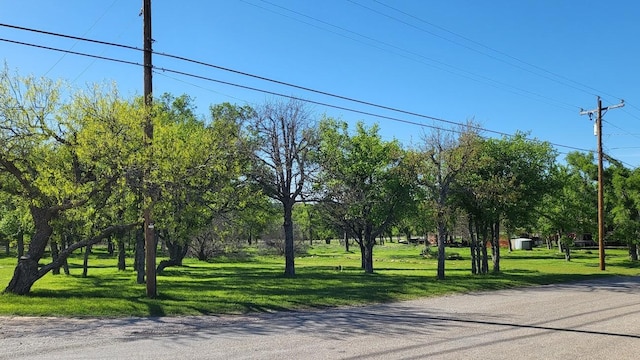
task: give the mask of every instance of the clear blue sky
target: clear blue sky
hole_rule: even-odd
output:
[[[579,115],[580,108],[595,109],[598,94],[606,107],[625,99],[626,107],[609,111],[604,118],[604,150],[630,167],[640,166],[640,2],[633,0],[592,1],[586,0],[446,0],[247,0],[183,1],[153,0],[152,7],[154,50],[369,102],[457,122],[473,118],[486,129],[507,133],[529,131],[532,137],[562,145],[595,150],[596,140],[589,117]],[[0,23],[14,25],[142,47],[142,1],[130,0],[0,0]],[[116,81],[123,96],[142,94],[143,79],[141,67],[69,55],[0,41],[0,57],[21,73],[65,79],[80,87],[90,83]],[[157,56],[153,57],[156,66],[410,121],[449,128],[449,124],[365,106],[214,69]],[[189,94],[197,99],[199,113],[205,114],[209,105],[222,102],[256,105],[274,96],[159,71],[154,76],[154,93]],[[142,63],[142,53],[0,27],[0,38],[27,42]],[[379,124],[385,139],[397,138],[406,146],[417,144],[427,128],[316,105],[309,106],[318,116],[324,113],[354,123],[358,120]],[[572,149],[557,147],[564,154]]]

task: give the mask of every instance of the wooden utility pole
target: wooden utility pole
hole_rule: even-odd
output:
[[[622,100],[620,104],[602,108],[602,102],[599,96],[597,98],[597,108],[593,110],[581,110],[579,115],[587,115],[591,118],[595,112],[596,116],[595,130],[597,138],[598,166],[598,233],[600,270],[605,270],[605,263],[604,240],[605,236],[604,215],[604,180],[602,141],[602,121],[603,111],[606,111],[610,109],[619,108],[624,106],[624,100]]]
[[[153,186],[150,180],[150,169],[152,157],[151,150],[153,139],[153,124],[151,115],[152,109],[152,47],[151,18],[151,0],[143,0],[143,24],[144,82],[144,88],[145,118],[144,129],[145,145],[149,150],[147,154],[148,158],[145,167],[144,184],[145,182],[144,206],[143,215],[144,221],[145,255],[146,292],[148,297],[155,298],[157,294],[156,283],[156,247],[154,225],[152,214],[153,200],[154,202]]]

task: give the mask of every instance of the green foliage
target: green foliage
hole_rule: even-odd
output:
[[[640,170],[636,169],[632,170],[626,169],[623,165],[613,160],[611,165],[607,170],[608,185],[605,194],[605,200],[608,216],[607,222],[614,225],[610,236],[615,240],[622,241],[628,244],[638,244],[640,240]]]
[[[363,251],[363,266],[366,272],[373,272],[371,257],[375,239],[389,229],[412,207],[415,185],[414,176],[410,167],[404,163],[405,153],[397,141],[386,142],[381,139],[376,125],[368,128],[360,121],[356,126],[355,133],[350,136],[346,123],[340,123],[331,119],[325,119],[320,123],[321,143],[317,156],[321,169],[318,184],[318,190],[323,196],[322,204],[333,221],[341,224],[358,243]]]
[[[239,141],[239,125],[236,118],[218,117],[212,118],[209,124],[195,116],[189,97],[185,96],[174,98],[165,93],[156,111],[156,124],[154,128],[153,158],[155,167],[152,180],[158,190],[154,211],[157,226],[168,240],[187,243],[190,238],[206,228],[214,215],[232,209],[238,208],[239,199],[245,192],[244,187],[239,182],[243,160],[243,153],[236,148]],[[219,107],[234,108],[228,104],[224,104]],[[212,115],[216,113],[212,108]]]
[[[482,164],[477,170],[481,177],[475,186],[480,197],[485,204],[484,209],[494,209],[494,216],[498,216],[508,221],[512,227],[523,227],[534,222],[534,211],[545,195],[552,189],[553,183],[551,173],[557,155],[549,143],[527,140],[524,134],[519,133],[514,138],[490,139],[486,141],[481,157]]]

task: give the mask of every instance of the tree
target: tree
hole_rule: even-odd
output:
[[[614,159],[609,159],[611,164],[607,170],[609,189],[605,193],[606,199],[605,203],[609,204],[610,211],[608,212],[612,226],[612,237],[621,240],[629,246],[629,256],[632,261],[638,261],[638,242],[640,238],[640,172],[636,169],[632,171],[624,167],[624,165]]]
[[[555,239],[559,247],[564,250],[566,259],[570,259],[570,246],[564,246],[572,244],[572,240],[569,234],[576,234],[593,233],[597,228],[596,216],[597,188],[593,177],[597,173],[597,169],[593,163],[593,154],[583,154],[575,152],[566,156],[566,165],[558,165],[553,168],[551,174],[551,180],[553,184],[544,196],[537,212],[539,216],[536,228],[550,239]],[[550,247],[552,241],[548,241]]]
[[[238,226],[242,232],[243,237],[247,240],[248,245],[254,244],[263,233],[274,224],[278,222],[278,218],[281,217],[281,211],[277,205],[269,198],[262,194],[260,190],[256,190],[253,195],[245,198],[250,202],[234,215],[237,217]]]
[[[451,132],[444,132],[440,130],[435,130],[428,136],[423,137],[424,143],[422,151],[416,154],[415,162],[419,175],[419,183],[426,195],[425,200],[432,208],[434,213],[438,236],[437,238],[438,254],[437,278],[442,281],[445,277],[445,245],[448,233],[448,227],[452,222],[456,211],[450,195],[451,190],[459,173],[464,171],[477,152],[479,138],[476,131],[477,127],[470,123],[466,127],[459,130],[459,135],[456,139]]]
[[[544,195],[549,192],[554,183],[551,171],[555,163],[556,153],[549,143],[532,140],[528,140],[522,132],[510,138],[494,139],[488,140],[486,149],[493,161],[488,162],[489,172],[493,172],[492,181],[496,185],[493,202],[496,210],[496,217],[493,223],[492,239],[493,272],[500,272],[500,245],[499,241],[501,220],[505,221],[512,227],[521,227],[529,225],[535,222],[536,209],[543,199]]]
[[[458,200],[469,216],[469,225],[471,241],[482,239],[480,243],[480,249],[471,249],[478,257],[471,260],[476,260],[475,269],[482,273],[488,271],[486,244],[490,239],[494,272],[500,272],[500,225],[504,220],[514,227],[533,224],[535,220],[536,210],[544,196],[552,187],[551,169],[555,163],[555,153],[548,143],[527,139],[524,134],[519,133],[512,137],[499,139],[488,139],[484,141],[470,171],[463,174],[458,190]]]
[[[349,134],[347,123],[326,119],[320,123],[321,135],[321,144],[317,155],[321,170],[317,187],[326,213],[337,223],[342,223],[348,234],[356,240],[360,247],[362,259],[362,267],[366,273],[373,273],[373,249],[376,239],[395,223],[411,207],[415,186],[415,178],[410,167],[405,164],[405,153],[397,141],[384,142],[380,137],[377,124],[367,129],[362,122],[357,123],[354,136]]]
[[[331,224],[326,221],[325,220],[321,211],[321,206],[316,202],[308,202],[295,205],[293,211],[293,215],[295,223],[304,240],[308,240],[310,245],[313,245],[313,240],[329,240],[336,237],[336,231],[335,224]]]
[[[15,245],[18,259],[24,255],[24,250],[25,246],[24,237],[25,233],[32,233],[32,225],[29,218],[29,211],[25,204],[21,202],[19,197],[13,196],[0,192],[1,203],[0,204],[0,214],[3,214],[0,218],[0,234],[4,237],[6,249],[5,251],[9,256],[9,251],[12,244]],[[7,185],[9,179],[0,179],[1,183]]]
[[[317,135],[311,120],[311,115],[305,108],[302,102],[293,99],[286,102],[278,102],[268,103],[256,109],[254,115],[249,121],[249,128],[253,146],[253,164],[250,176],[260,187],[263,193],[281,204],[283,213],[283,225],[285,241],[285,276],[291,277],[295,275],[294,252],[294,239],[292,213],[294,204],[309,195],[308,190],[315,168],[309,157],[317,145]]]
[[[62,104],[60,97],[60,84],[44,79],[12,77],[6,68],[0,74],[0,162],[0,173],[10,181],[2,184],[0,190],[20,199],[29,210],[33,226],[33,231],[27,253],[19,259],[12,278],[4,291],[22,295],[29,293],[33,283],[64,261],[73,250],[101,240],[132,225],[126,224],[108,226],[91,238],[80,240],[58,254],[57,260],[45,265],[39,264],[53,231],[52,221],[65,211],[86,207],[100,208],[109,196],[121,175],[118,163],[109,163],[108,159],[121,161],[124,154],[113,153],[98,144],[85,142],[85,135],[101,132],[110,139],[121,135],[123,120],[130,119],[134,112],[131,104],[120,101],[114,91],[104,92],[97,88],[87,93],[74,93],[69,104]]]
[[[156,270],[160,272],[168,266],[180,266],[188,251],[191,239],[205,230],[210,229],[213,219],[219,219],[222,214],[238,210],[252,202],[254,190],[247,181],[243,179],[249,160],[246,149],[246,140],[241,132],[243,123],[253,111],[249,108],[224,103],[210,107],[210,120],[206,121],[197,117],[191,100],[186,94],[176,97],[164,93],[156,103],[153,140],[154,170],[149,177],[160,195],[156,197],[154,212],[157,234],[169,250],[169,259],[163,260],[159,263]]]

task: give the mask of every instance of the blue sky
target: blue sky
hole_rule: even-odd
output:
[[[595,109],[598,94],[606,107],[624,99],[627,106],[605,114],[603,136],[605,152],[634,168],[640,165],[640,73],[637,68],[640,61],[640,2],[633,0],[590,1],[586,0],[450,0],[446,1],[418,0],[185,0],[181,1],[153,0],[152,9],[154,51],[181,56],[248,73],[414,113],[461,123],[473,117],[483,128],[503,133],[530,132],[530,137],[576,148],[595,150],[596,140],[589,117],[579,115],[580,108]],[[141,0],[74,0],[56,1],[34,0],[0,0],[0,23],[142,47]],[[165,68],[412,122],[449,128],[449,124],[336,99],[208,67],[188,63],[155,55],[154,93],[186,93],[196,98],[199,112],[205,114],[209,105],[224,102],[254,105],[275,98],[267,94],[166,72]],[[143,83],[141,67],[59,53],[0,41],[0,55],[11,68],[25,74],[67,79],[79,88],[95,82],[116,82],[123,96],[141,95]],[[141,63],[143,53],[42,35],[0,26],[0,38],[32,43]],[[417,145],[428,128],[314,104],[308,106],[318,116],[325,114],[353,123],[359,120],[379,124],[385,139],[398,138],[405,146]],[[561,154],[573,150],[558,146]],[[485,136],[498,136],[488,131]]]

